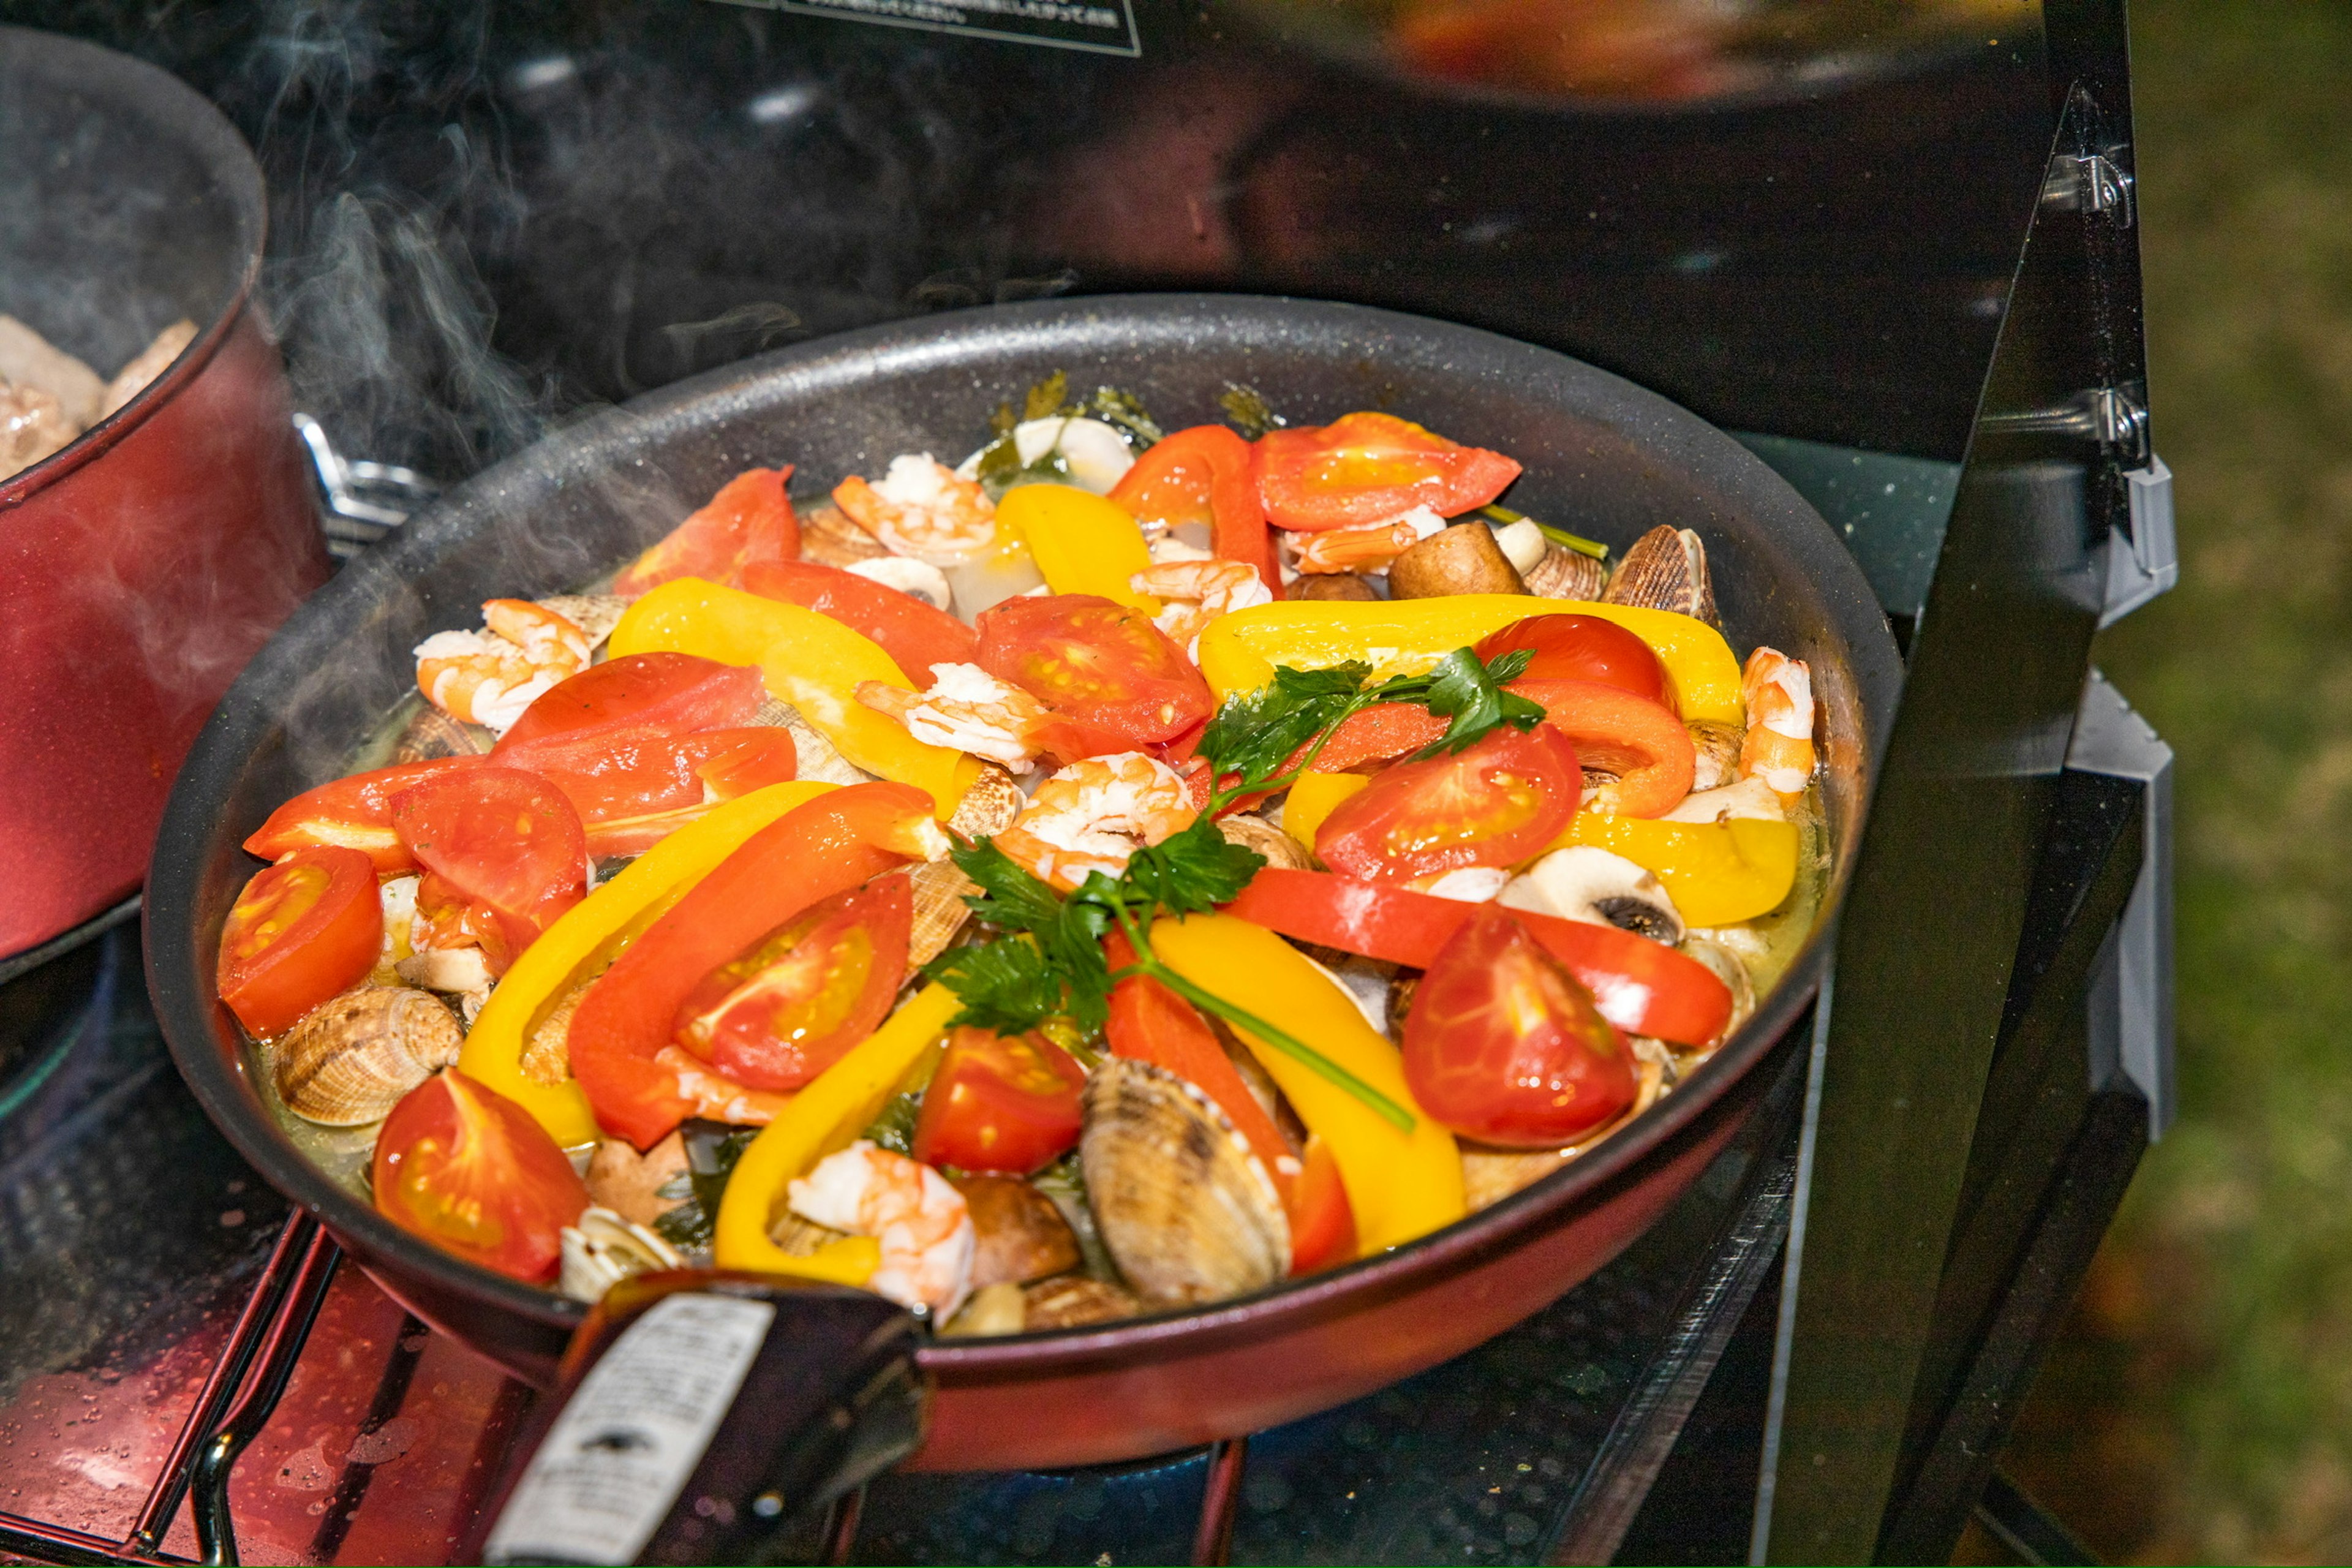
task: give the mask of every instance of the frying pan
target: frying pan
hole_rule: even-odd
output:
[[[456,1260],[398,1229],[317,1171],[265,1111],[235,1024],[213,994],[213,957],[227,907],[255,866],[238,842],[289,795],[343,772],[350,753],[414,689],[413,645],[435,629],[475,624],[485,597],[567,591],[638,551],[745,466],[793,461],[803,483],[826,484],[912,449],[961,458],[997,399],[1053,372],[1136,390],[1169,428],[1217,418],[1215,397],[1233,381],[1255,385],[1296,423],[1384,407],[1520,459],[1513,506],[1621,547],[1660,521],[1697,528],[1708,542],[1722,616],[1737,647],[1765,641],[1811,663],[1822,710],[1833,900],[1853,855],[1877,749],[1891,721],[1899,667],[1882,614],[1853,561],[1818,514],[1738,444],[1664,399],[1568,357],[1456,325],[1349,306],[1263,298],[1165,294],[1037,302],[924,318],[817,341],[682,383],[552,436],[449,494],[314,596],[243,673],[197,741],[169,803],[150,876],[146,943],[152,999],[182,1071],[208,1113],[269,1182],[319,1215],[363,1268],[416,1314],[532,1380],[546,1383],[583,1308]],[[1553,1300],[1614,1256],[1672,1203],[1737,1131],[1762,1091],[1755,1068],[1806,1005],[1827,957],[1826,921],[1756,1015],[1695,1077],[1627,1130],[1541,1184],[1413,1245],[1245,1300],[1118,1324],[993,1341],[932,1341],[919,1353],[937,1387],[919,1468],[1000,1469],[1118,1461],[1264,1427],[1334,1405],[1464,1351]]]

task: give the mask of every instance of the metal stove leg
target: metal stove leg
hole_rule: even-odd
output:
[[[341,1254],[334,1242],[306,1215],[289,1222],[309,1224],[312,1230],[298,1270],[287,1290],[283,1305],[260,1348],[253,1378],[216,1426],[205,1436],[196,1455],[190,1483],[192,1508],[202,1563],[231,1565],[238,1562],[228,1497],[228,1484],[238,1457],[268,1421],[284,1392],[324,1300]]]
[[[1214,1565],[1219,1568],[1230,1561],[1234,1520],[1246,1459],[1248,1439],[1244,1436],[1218,1441],[1211,1446],[1207,1461],[1202,1504],[1191,1561],[1196,1565]]]

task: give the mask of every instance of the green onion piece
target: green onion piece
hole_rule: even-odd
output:
[[[1605,544],[1578,536],[1498,504],[1489,504],[1479,509],[1481,514],[1496,521],[1507,524],[1524,521],[1533,521],[1546,538],[1566,548],[1596,560],[1606,560],[1610,550]]]

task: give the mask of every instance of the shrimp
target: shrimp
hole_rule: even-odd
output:
[[[978,481],[963,479],[927,453],[895,457],[879,485],[852,475],[835,489],[832,499],[845,514],[895,554],[913,557],[940,567],[966,563],[984,554],[997,543],[995,508]]]
[[[1197,814],[1192,791],[1185,778],[1166,763],[1139,751],[1087,758],[1063,768],[1040,785],[1013,825],[994,836],[994,844],[1024,868],[1064,890],[1074,889],[1094,870],[1117,878],[1137,847],[1160,843],[1190,825]]]
[[[541,694],[588,666],[591,649],[588,636],[578,624],[542,605],[519,599],[496,599],[483,605],[486,631],[446,631],[435,634],[415,647],[420,689],[437,709],[462,721],[480,724],[502,734]]]
[[[1761,646],[1751,654],[1743,670],[1742,681],[1749,724],[1741,746],[1739,771],[1742,777],[1759,777],[1784,799],[1801,795],[1817,764],[1811,737],[1814,714],[1808,666]]]
[[[817,1224],[878,1239],[881,1263],[866,1283],[869,1289],[906,1306],[924,1305],[940,1323],[952,1316],[970,1292],[976,1247],[975,1230],[965,1198],[937,1170],[861,1140],[819,1162],[805,1177],[789,1183],[788,1204],[793,1212]]]
[[[710,1070],[709,1065],[674,1044],[656,1051],[653,1062],[674,1075],[676,1093],[693,1106],[686,1115],[742,1125],[764,1125],[772,1121],[793,1099],[793,1093],[750,1089]]]
[[[932,687],[919,694],[880,681],[861,681],[854,692],[859,702],[900,722],[916,741],[966,752],[995,762],[1019,773],[1034,766],[1054,716],[1030,694],[993,677],[977,665],[945,662],[931,666]]]
[[[1254,565],[1213,559],[1159,563],[1129,577],[1130,587],[1164,602],[1153,623],[1180,647],[1190,648],[1193,639],[1213,621],[1231,612],[1273,602],[1271,594]]]
[[[1443,530],[1446,521],[1432,509],[1423,505],[1387,523],[1292,536],[1298,572],[1307,574],[1381,570],[1415,543]]]

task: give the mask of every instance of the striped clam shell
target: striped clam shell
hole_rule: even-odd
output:
[[[1601,597],[1601,602],[1676,612],[1716,625],[1717,613],[1705,547],[1696,531],[1661,525],[1648,531],[1625,552]]]
[[[464,1037],[447,1005],[427,992],[404,987],[368,987],[338,995],[307,1013],[269,1051],[273,1080],[282,1102],[302,1119],[328,1126],[359,1126],[383,1119],[402,1098],[438,1069],[457,1062]]]

